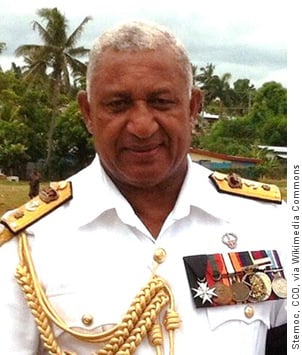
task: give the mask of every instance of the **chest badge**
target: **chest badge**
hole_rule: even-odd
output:
[[[222,237],[222,242],[226,245],[231,249],[235,249],[237,246],[238,236],[233,233],[225,233]]]
[[[198,297],[202,300],[202,304],[205,304],[208,300],[208,302],[212,303],[212,297],[217,295],[215,292],[215,288],[209,288],[207,282],[205,282],[197,281],[198,286],[197,290],[196,288],[193,288],[191,289],[197,293],[194,296],[194,298]]]

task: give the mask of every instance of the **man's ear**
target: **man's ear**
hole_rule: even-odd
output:
[[[90,134],[93,134],[93,124],[91,115],[90,104],[89,104],[87,92],[83,90],[82,90],[78,92],[77,97],[78,104],[84,121],[88,131],[89,131]]]
[[[202,93],[200,89],[196,87],[193,87],[191,91],[190,108],[190,116],[192,121],[192,125],[194,124],[197,118],[198,114],[202,109],[201,105],[202,101]]]

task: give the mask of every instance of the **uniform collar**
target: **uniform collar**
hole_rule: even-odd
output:
[[[125,200],[104,170],[97,154],[96,156],[90,165],[75,175],[70,179],[73,187],[73,198],[69,206],[71,213],[77,216],[76,223],[80,226],[88,224],[105,212],[116,208],[116,207],[120,201]]]
[[[106,173],[103,168],[97,155],[92,163],[87,167],[71,178],[73,186],[73,199],[70,204],[71,213],[76,217],[77,224],[80,226],[85,225],[91,222],[106,211],[115,210],[122,220],[127,221],[128,224],[135,225],[137,222],[137,218],[130,205],[120,192]],[[175,206],[169,217],[171,221],[183,218],[189,214],[191,207],[196,207],[217,218],[227,220],[223,200],[208,177],[212,172],[206,168],[192,162],[188,155],[188,169],[186,177]]]
[[[191,158],[188,155],[188,171],[173,212],[172,211],[174,219],[179,219],[188,215],[192,207],[195,207],[212,216],[219,219],[228,220],[228,216],[225,212],[225,200],[221,198],[221,194],[218,193],[215,187],[209,178],[212,173],[212,171],[198,164],[192,162]]]

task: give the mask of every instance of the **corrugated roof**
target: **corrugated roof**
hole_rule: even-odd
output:
[[[272,146],[262,145],[257,146],[262,149],[266,149],[272,151],[276,153],[286,153],[287,155],[287,147],[281,146]]]

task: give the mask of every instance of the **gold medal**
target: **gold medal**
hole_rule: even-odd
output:
[[[232,283],[231,288],[233,296],[233,300],[238,303],[239,302],[244,302],[249,299],[250,290],[248,286],[244,283],[235,281],[236,282]]]
[[[265,273],[261,272],[258,272],[254,273],[248,274],[243,277],[244,281],[250,288],[250,295],[249,300],[252,302],[258,302],[267,300],[270,296],[272,289],[271,281],[269,277]]]
[[[272,281],[272,287],[274,294],[280,298],[287,298],[287,280],[284,278],[280,276],[276,276]]]
[[[214,286],[216,295],[213,299],[214,302],[220,305],[227,305],[231,303],[233,299],[233,294],[231,288],[224,284],[220,282],[216,282]]]
[[[259,277],[263,282],[265,287],[266,292],[265,293],[262,297],[261,301],[265,301],[266,300],[270,297],[272,290],[272,284],[270,279],[268,275],[263,272],[256,272],[256,274],[255,275]]]

